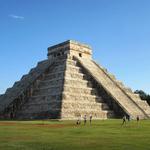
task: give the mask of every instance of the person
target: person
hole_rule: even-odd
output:
[[[129,123],[130,120],[130,116],[128,114],[127,119]]]
[[[137,124],[138,123],[140,119],[138,115],[136,119],[137,120]]]
[[[82,119],[78,118],[76,124],[79,125],[81,124],[81,120]]]
[[[123,119],[122,125],[126,124],[126,116],[124,115],[122,119]]]
[[[92,114],[90,114],[90,125],[92,121]]]
[[[78,118],[76,124],[79,125],[80,123],[79,119]]]
[[[84,125],[85,125],[87,120],[85,119],[87,119],[85,114],[84,116]]]

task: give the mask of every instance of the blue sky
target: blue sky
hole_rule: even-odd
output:
[[[36,66],[37,62],[46,58],[48,46],[62,42],[69,39],[73,39],[91,45],[93,48],[93,58],[110,72],[112,73],[127,86],[131,87],[134,90],[141,89],[150,94],[150,17],[150,0],[0,0],[0,75],[0,93],[4,93],[7,88],[12,86],[14,82],[20,79],[22,75],[28,73],[32,67]]]

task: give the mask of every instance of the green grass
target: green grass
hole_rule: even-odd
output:
[[[88,121],[86,126],[82,125],[79,126],[75,125],[75,121],[0,121],[0,150],[150,150],[150,120],[141,120],[138,125],[136,121],[132,121],[126,124],[126,126],[121,126],[122,120],[100,120],[98,121],[93,121],[91,126]]]

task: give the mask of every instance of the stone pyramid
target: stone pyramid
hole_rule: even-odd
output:
[[[20,81],[14,83],[13,87],[6,90],[5,94],[0,95],[0,118],[7,119],[5,118],[16,119],[40,119],[44,118],[61,119],[76,119],[81,116],[88,115],[86,116],[92,115],[94,119],[99,119],[116,118],[121,117],[125,115],[129,116],[134,119],[138,116],[141,118],[150,118],[150,108],[146,101],[142,101],[138,95],[133,93],[131,89],[125,87],[121,82],[116,80],[114,76],[109,73],[102,67],[92,60],[92,51],[90,46],[76,42],[76,41],[69,40],[54,46],[48,48],[48,59],[43,61],[39,62],[35,68],[31,69],[29,73],[23,76]]]

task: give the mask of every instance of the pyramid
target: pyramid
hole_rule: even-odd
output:
[[[96,119],[119,118],[125,115],[129,116],[134,119],[138,116],[143,119],[146,119],[150,117],[150,107],[147,102],[140,99],[139,95],[133,93],[132,90],[124,86],[122,82],[118,81],[112,74],[108,73],[106,69],[96,63],[92,58],[92,50],[90,46],[76,42],[76,41],[69,40],[62,43],[52,46],[48,48],[48,59],[45,60],[38,63],[36,67],[31,69],[29,73],[23,76],[20,81],[15,82],[14,85],[6,90],[5,94],[0,95],[0,118],[5,119],[45,119],[49,118],[54,119],[76,119],[86,114],[87,116],[92,115]]]

